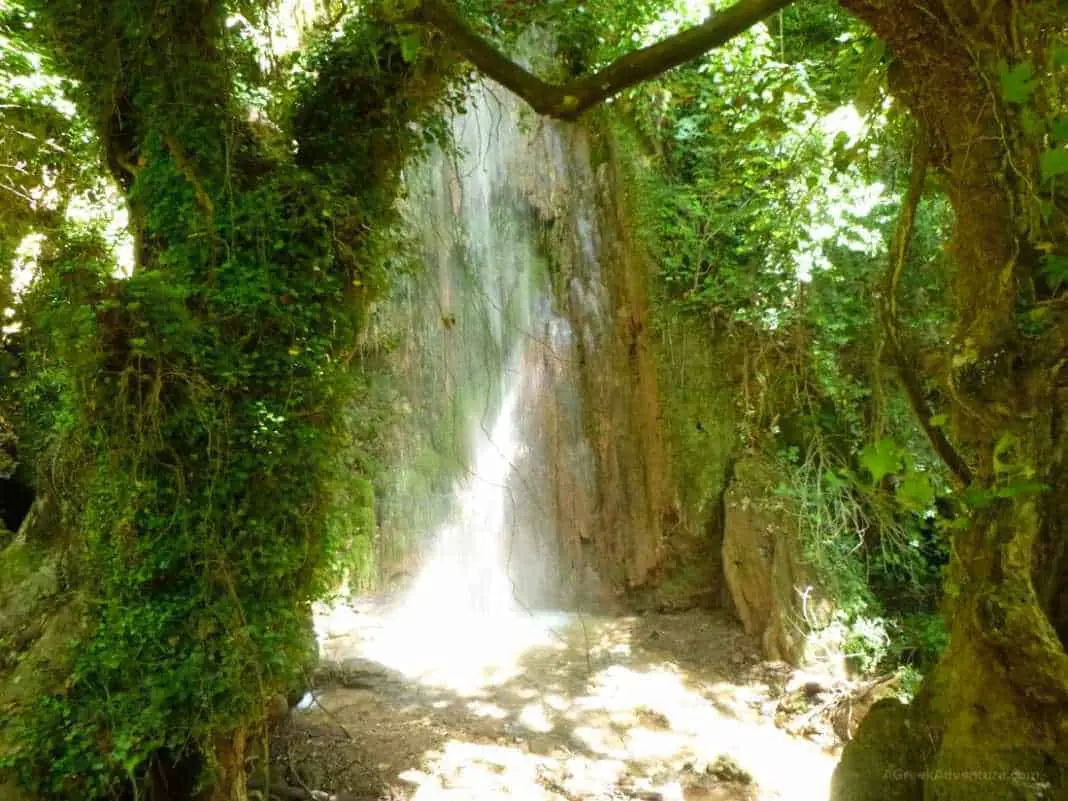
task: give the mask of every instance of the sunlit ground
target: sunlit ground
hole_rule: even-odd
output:
[[[455,515],[443,522],[411,588],[391,601],[368,599],[318,608],[316,624],[322,657],[334,673],[304,706],[295,724],[304,727],[304,760],[329,788],[372,799],[387,787],[391,797],[427,801],[638,799],[644,801],[757,800],[825,801],[835,758],[813,743],[794,739],[772,724],[773,694],[750,641],[728,619],[707,614],[594,619],[558,614],[531,614],[518,603],[506,569],[522,570],[507,559],[511,495],[505,484],[522,449],[517,422],[522,373],[506,370],[506,392],[492,427],[474,430],[472,469],[456,487]]]
[[[424,685],[446,689],[461,695],[477,695],[486,688],[505,683],[519,675],[519,658],[534,647],[564,649],[566,645],[561,636],[570,623],[565,615],[530,615],[518,612],[505,603],[501,609],[474,617],[464,605],[450,602],[446,595],[438,603],[427,606],[404,604],[383,611],[365,607],[362,612],[346,604],[318,609],[316,624],[322,657],[328,661],[339,661],[356,656],[371,660]]]
[[[373,751],[386,783],[394,785],[394,797],[428,801],[472,801],[486,799],[639,799],[670,801],[712,799],[825,801],[836,757],[811,742],[791,737],[770,722],[770,687],[751,672],[735,683],[725,679],[739,635],[726,621],[709,618],[707,625],[661,617],[652,629],[645,618],[595,619],[527,616],[510,612],[457,620],[448,601],[421,616],[403,608],[392,613],[367,605],[358,610],[323,610],[318,622],[325,659],[378,662],[392,679],[368,690],[326,689],[306,718],[341,721],[354,741]]]

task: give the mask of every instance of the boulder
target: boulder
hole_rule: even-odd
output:
[[[68,676],[69,643],[80,634],[83,617],[62,582],[62,544],[51,528],[56,521],[54,510],[39,501],[8,545],[0,550],[0,758],[10,753],[18,744],[10,735],[14,733],[5,722],[41,696],[61,686]],[[0,801],[27,801],[27,796],[18,790],[11,776],[0,772]]]
[[[821,589],[811,569],[804,563],[797,528],[787,499],[777,496],[773,489],[776,485],[774,466],[759,457],[749,457],[736,463],[735,476],[724,497],[723,570],[731,601],[747,633],[759,638],[766,658],[796,665],[817,657],[826,658],[827,654],[814,652],[820,648],[818,640],[809,638],[810,632],[828,626],[833,610],[828,595]]]

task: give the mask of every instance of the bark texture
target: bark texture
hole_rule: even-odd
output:
[[[1060,546],[1064,537],[1061,493],[1024,490],[1027,481],[1063,490],[1066,451],[1063,310],[1038,337],[1019,331],[1019,309],[1036,308],[1037,255],[1032,243],[1039,234],[1034,208],[1039,142],[1024,133],[1016,110],[1004,102],[998,87],[998,65],[1032,62],[1041,75],[1050,27],[1059,18],[1056,3],[907,2],[903,0],[846,0],[843,4],[875,30],[896,56],[892,74],[897,95],[930,134],[932,167],[940,171],[957,217],[952,249],[959,270],[955,291],[958,321],[948,377],[958,438],[975,460],[975,488],[988,493],[989,503],[974,510],[969,526],[953,536],[945,609],[952,643],[912,707],[886,705],[861,726],[857,740],[845,750],[832,797],[838,801],[1063,798],[1068,791],[1068,657],[1064,649],[1064,615],[1057,603],[1065,585]]]
[[[743,0],[728,8],[713,14],[703,23],[622,57],[600,71],[560,85],[547,82],[512,61],[476,32],[447,0],[422,0],[411,15],[411,20],[432,25],[444,35],[449,43],[481,71],[515,93],[540,114],[566,120],[574,120],[584,112],[624,90],[692,60],[728,41],[789,4],[794,0]]]

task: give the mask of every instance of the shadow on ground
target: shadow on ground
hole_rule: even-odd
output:
[[[306,792],[320,790],[351,799],[410,799],[420,801],[641,799],[647,801],[825,801],[836,756],[812,742],[791,737],[773,724],[774,709],[789,670],[784,665],[760,661],[755,644],[725,616],[693,611],[677,615],[557,620],[540,641],[487,668],[474,681],[470,672],[455,682],[446,674],[394,668],[373,644],[383,625],[372,613],[346,625],[345,635],[324,638],[326,661],[315,677],[314,699],[305,711],[294,711],[273,742],[274,763],[289,784]],[[445,653],[438,637],[428,643],[407,643],[420,666],[462,661],[462,652]]]

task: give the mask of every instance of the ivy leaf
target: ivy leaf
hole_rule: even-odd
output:
[[[861,453],[860,460],[862,465],[872,476],[873,483],[879,483],[885,476],[897,471],[900,463],[900,454],[899,449],[892,439],[884,438],[872,445],[866,446]]]
[[[1001,81],[1002,95],[1006,102],[1018,105],[1026,104],[1034,91],[1033,68],[1030,62],[1023,62],[1010,69],[1003,61],[999,68],[999,74]]]
[[[422,46],[422,38],[419,32],[417,31],[403,35],[400,40],[401,56],[406,63],[412,63],[417,58]]]
[[[1052,136],[1055,141],[1061,143],[1068,143],[1068,115],[1063,115],[1053,120],[1051,127]]]
[[[1068,150],[1062,149],[1048,150],[1040,155],[1040,169],[1042,180],[1047,180],[1058,175],[1068,173]]]
[[[914,511],[922,511],[928,509],[934,503],[935,493],[930,481],[925,473],[911,471],[897,487],[896,496],[903,506]]]
[[[1054,288],[1056,288],[1063,284],[1068,283],[1068,258],[1059,255],[1049,254],[1043,258],[1042,265],[1042,273]]]

